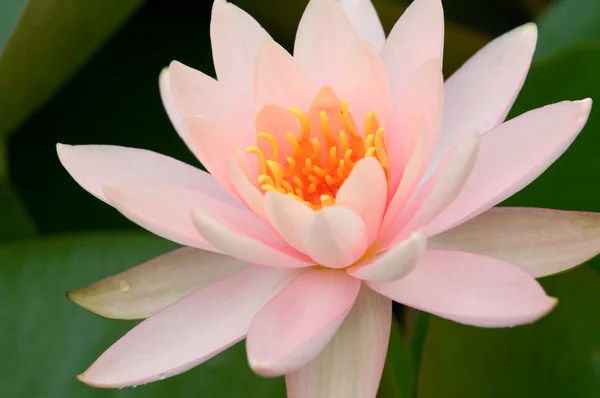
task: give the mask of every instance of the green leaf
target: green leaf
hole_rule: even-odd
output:
[[[596,0],[560,0],[554,2],[540,17],[538,21],[539,31],[539,40],[536,53],[536,57],[540,58],[554,54],[569,47],[574,44],[592,39],[600,39],[600,1]]]
[[[6,171],[7,167],[6,160],[6,147],[0,139],[0,205],[0,242],[4,242],[23,239],[32,237],[36,235],[36,228],[33,222],[18,196],[10,183]]]
[[[11,185],[7,180],[2,180],[0,183],[0,242],[14,241],[34,237],[37,233],[35,225]]]
[[[176,397],[228,397],[235,398],[248,396],[264,398],[285,397],[283,379],[263,379],[254,375],[248,367],[243,343],[237,345],[207,362],[182,375],[133,389],[115,390],[94,389],[78,382],[75,377],[84,370],[107,348],[136,323],[99,318],[68,302],[64,293],[69,289],[82,286],[123,270],[173,248],[173,244],[148,235],[119,233],[112,235],[61,236],[31,243],[22,243],[0,246],[0,318],[2,326],[0,330],[0,345],[2,349],[0,397],[84,398],[119,397],[135,398]]]
[[[180,1],[175,8],[172,3],[159,1],[147,3],[109,43],[55,96],[10,137],[10,161],[11,181],[36,222],[41,234],[138,228],[115,210],[83,190],[69,175],[59,162],[55,147],[57,142],[69,144],[105,144],[143,148],[171,156],[195,166],[199,164],[172,127],[162,105],[158,87],[158,77],[160,70],[175,58],[208,74],[213,74],[208,25],[212,1]],[[157,14],[163,28],[157,28]]]
[[[432,317],[429,334],[427,338],[419,382],[419,398],[459,398],[470,397],[501,398],[562,397],[595,398],[600,396],[600,321],[596,311],[600,304],[600,276],[587,268],[581,268],[542,280],[547,293],[560,299],[558,306],[551,314],[534,325],[518,327],[513,329],[484,329],[465,326]]]
[[[8,40],[13,30],[16,25],[21,11],[27,0],[3,0],[0,4],[0,53]]]
[[[412,398],[414,393],[414,387],[415,371],[411,349],[411,347],[404,337],[397,321],[393,319],[392,326],[386,361],[380,386],[377,396],[377,398]]]
[[[26,119],[29,114],[36,109],[61,86],[64,81],[74,73],[127,18],[144,0],[29,0],[23,10],[18,23],[11,37],[0,56],[0,137],[15,128]]]
[[[600,396],[600,321],[596,311],[600,303],[600,275],[591,271],[587,265],[563,274],[542,279],[542,284],[550,295],[560,299],[556,309],[549,315],[535,324],[512,329],[490,330],[464,326],[432,317],[419,378],[419,398],[510,397],[566,397],[591,398]],[[592,112],[588,125],[568,151],[547,172],[525,189],[506,201],[504,205],[544,207],[572,210],[600,211],[600,159],[597,152],[600,147],[600,110],[595,107]],[[565,99],[600,98],[600,81],[597,77],[600,69],[600,45],[584,45],[535,63],[525,86],[512,112],[515,116],[527,110]],[[594,267],[600,266],[600,258],[587,263]]]

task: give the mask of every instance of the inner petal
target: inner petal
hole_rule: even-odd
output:
[[[366,157],[373,157],[379,161],[389,182],[390,166],[385,132],[375,112],[370,111],[363,115],[359,115],[363,121],[362,131],[349,111],[347,100],[340,101],[330,86],[324,86],[315,98],[307,114],[297,108],[292,107],[287,110],[297,121],[300,130],[293,131],[289,122],[283,123],[284,118],[257,123],[257,145],[246,148],[248,152],[253,154],[258,158],[259,172],[257,180],[262,192],[280,192],[305,203],[316,210],[335,204],[336,195],[358,161]],[[260,131],[262,126],[270,126],[272,131]],[[267,116],[270,112],[261,111],[258,115]]]

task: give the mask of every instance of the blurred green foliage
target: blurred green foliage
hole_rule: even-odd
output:
[[[181,376],[135,389],[104,390],[87,387],[75,379],[76,375],[84,371],[99,355],[136,323],[103,319],[74,306],[64,298],[66,290],[85,285],[139,263],[175,247],[171,243],[148,235],[115,233],[110,235],[59,236],[34,242],[0,246],[0,299],[2,303],[0,307],[2,354],[0,372],[3,376],[0,388],[0,395],[4,397],[84,398],[89,397],[142,397],[146,398],[173,397],[179,398],[204,396],[209,397],[241,397],[251,390],[255,397],[283,397],[283,380],[263,379],[253,374],[248,366],[244,347],[241,343],[204,364]]]
[[[543,14],[539,17],[540,39],[536,55],[538,57],[544,57],[566,49],[572,45],[593,39],[600,40],[600,1],[596,0],[557,0],[552,6],[547,8]]]
[[[16,25],[26,0],[5,0],[0,3],[0,53],[11,35]]]
[[[15,128],[33,111],[58,89],[65,79],[71,76],[83,63],[142,2],[142,0],[28,0],[23,9],[18,24],[0,55],[0,137]],[[3,0],[12,4],[15,11],[22,0]],[[14,12],[5,14],[10,19]]]
[[[533,325],[520,327],[510,330],[490,330],[468,327],[435,318],[431,322],[424,353],[419,383],[419,398],[480,396],[485,397],[571,397],[592,398],[600,396],[600,319],[595,314],[596,305],[600,305],[600,276],[585,265],[579,269],[544,279],[542,283],[548,293],[560,299],[558,306],[550,315]],[[568,151],[539,178],[526,188],[506,201],[503,205],[542,207],[575,210],[600,211],[599,162],[597,154],[600,147],[600,112],[595,108],[585,129]],[[512,117],[539,106],[567,99],[600,98],[600,44],[581,44],[553,57],[536,62],[512,112]],[[600,266],[600,259],[594,259],[588,265]],[[557,82],[562,76],[566,81]]]
[[[464,326],[437,318],[432,319],[424,352],[419,384],[419,398],[454,398],[475,397],[498,398],[529,398],[533,397],[556,398],[562,397],[595,398],[600,396],[600,319],[594,311],[600,304],[600,275],[584,266],[563,274],[542,279],[542,283],[548,294],[559,298],[559,303],[550,315],[534,324],[510,329],[491,330]]]
[[[213,75],[209,37],[210,1],[175,0],[28,0],[3,0],[0,8],[0,135],[15,130],[0,153],[0,291],[0,345],[2,349],[0,397],[199,397],[283,397],[283,380],[264,380],[253,375],[247,366],[243,343],[182,376],[134,389],[109,391],[87,388],[75,379],[103,350],[135,324],[101,319],[69,304],[63,293],[117,272],[172,248],[172,244],[144,234],[115,232],[136,227],[118,213],[82,190],[61,167],[55,154],[55,142],[74,144],[111,144],[148,148],[200,166],[173,131],[161,105],[157,84],[159,70],[174,59]],[[542,280],[548,292],[561,300],[555,312],[534,325],[505,330],[486,330],[462,326],[414,311],[397,310],[399,324],[395,324],[379,398],[526,397],[559,397],[590,398],[600,396],[600,324],[594,310],[599,303],[600,275],[589,268],[600,270],[599,259],[576,270]],[[540,38],[534,66],[510,117],[562,99],[600,98],[600,0],[444,0],[447,18],[445,72],[449,74],[494,36],[535,18],[539,23]],[[505,205],[600,211],[600,156],[600,111],[594,108],[588,126],[566,154],[532,185],[508,200]],[[252,13],[285,47],[292,49],[294,31],[307,0],[239,0],[235,2]],[[409,2],[401,0],[373,0],[388,32]]]

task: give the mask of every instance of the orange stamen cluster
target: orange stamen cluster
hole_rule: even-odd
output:
[[[331,124],[326,111],[320,111],[320,137],[314,136],[308,116],[295,107],[287,109],[299,120],[300,132],[298,138],[289,130],[285,136],[293,152],[285,158],[284,165],[279,161],[280,147],[275,137],[267,132],[259,132],[256,138],[264,140],[269,144],[271,151],[268,158],[258,146],[247,147],[247,151],[257,156],[259,167],[258,183],[264,192],[280,192],[303,202],[315,209],[333,205],[338,191],[359,159],[372,156],[379,161],[389,180],[390,164],[384,130],[379,124],[378,118],[374,112],[367,112],[364,121],[364,137],[359,132],[349,112],[347,101],[342,101],[340,108],[342,130],[338,132],[331,131]]]

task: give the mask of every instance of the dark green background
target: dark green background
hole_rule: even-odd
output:
[[[83,191],[60,166],[55,151],[55,143],[124,145],[151,149],[199,166],[174,132],[163,110],[157,88],[158,72],[173,59],[213,74],[208,30],[211,2],[194,0],[115,0],[80,2],[69,0],[30,0],[14,35],[10,36],[26,0],[3,0],[0,10],[0,120],[0,192],[0,397],[283,397],[283,380],[265,380],[253,375],[246,365],[243,343],[184,375],[146,386],[116,391],[91,389],[74,378],[133,323],[104,320],[68,303],[63,292],[117,272],[168,250],[172,245],[140,230],[112,209]],[[546,278],[542,282],[549,293],[561,299],[557,310],[535,325],[505,330],[486,330],[462,326],[410,310],[395,308],[397,319],[380,397],[424,398],[551,397],[595,398],[600,396],[600,288],[599,261],[595,260],[569,273]],[[533,68],[511,115],[560,100],[590,97],[600,101],[600,0],[446,0],[447,38],[445,71],[447,75],[482,45],[498,34],[531,20],[539,22],[540,40]],[[594,109],[587,127],[569,151],[532,185],[508,200],[506,204],[600,212],[600,111]],[[237,3],[251,12],[289,49],[305,0],[241,0]],[[407,3],[399,0],[374,0],[388,31]],[[50,40],[40,36],[47,31],[62,39]],[[94,26],[81,32],[83,21],[93,21]],[[75,23],[82,39],[71,34]]]

